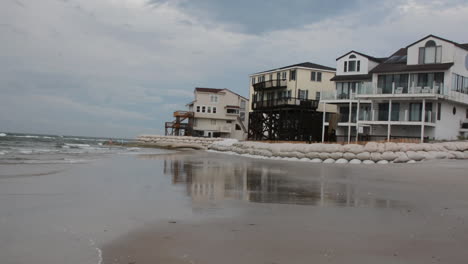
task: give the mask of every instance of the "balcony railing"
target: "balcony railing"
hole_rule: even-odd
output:
[[[283,79],[285,80],[279,79],[281,80],[272,80],[261,82],[252,85],[255,91],[259,90],[275,88],[286,88],[287,86],[287,80]]]
[[[417,112],[413,113],[406,109],[406,110],[393,113],[391,113],[390,121],[403,122],[421,122],[422,118],[421,117],[421,112]],[[368,120],[364,120],[360,119],[360,121],[388,121],[388,111],[386,110],[380,110],[374,109],[376,110],[373,110],[371,118]],[[434,111],[429,110],[425,110],[425,122],[428,123],[435,123],[435,119],[436,115]]]
[[[252,102],[252,109],[255,110],[274,109],[288,107],[300,108],[309,109],[317,109],[318,105],[319,102],[316,100],[312,100],[296,98],[283,98],[281,99],[275,99],[260,101],[256,101]]]
[[[365,92],[361,94],[368,95],[404,95],[431,94],[448,95],[449,91],[446,88],[443,83],[435,83],[430,86],[398,86],[393,82],[391,87],[382,87],[374,86],[370,89]]]

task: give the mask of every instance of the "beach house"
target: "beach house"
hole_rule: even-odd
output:
[[[248,113],[249,99],[246,98],[228,89],[204,88],[195,88],[194,93],[195,99],[188,104],[189,112],[193,112],[193,136],[210,137],[234,138],[241,140],[246,139],[247,135]]]
[[[335,78],[335,91],[323,95],[324,103],[338,105],[340,114],[337,133],[344,141],[365,140],[387,140],[401,138],[414,138],[422,141],[430,139],[441,140],[448,140],[455,139],[460,136],[466,136],[467,131],[468,107],[468,44],[461,44],[433,35],[429,35],[405,47],[398,50],[386,59],[370,57],[364,54],[352,51],[337,59],[337,74]],[[324,122],[324,127],[329,126],[330,122]]]
[[[322,132],[322,119],[317,112],[336,112],[336,106],[330,105],[324,108],[324,104],[319,104],[320,99],[323,92],[334,90],[334,84],[330,79],[335,76],[335,69],[333,68],[309,62],[305,62],[256,73],[250,75],[250,86],[249,90],[251,101],[251,105],[249,117],[249,138],[257,140],[320,140]]]

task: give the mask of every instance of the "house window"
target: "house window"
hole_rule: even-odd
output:
[[[198,125],[198,119],[194,119],[194,127],[197,127]]]
[[[316,81],[316,72],[311,72],[311,79],[312,81]]]
[[[236,109],[229,109],[229,107],[226,111],[227,114],[237,114],[240,112]]]
[[[236,124],[235,129],[237,130],[241,130],[241,129],[240,125]]]
[[[468,119],[468,107],[466,110],[466,119]]]
[[[291,98],[291,90],[288,90],[287,93],[287,98]]]
[[[246,107],[246,101],[245,100],[241,100],[240,107],[241,109],[245,109]]]
[[[231,124],[233,122],[230,120],[226,120],[226,123]]]
[[[457,110],[456,111],[456,107],[453,107],[453,111],[452,109],[453,115],[455,115]]]
[[[210,98],[211,102],[215,102],[214,103],[218,102],[218,96],[216,95],[211,95]]]
[[[205,113],[206,111],[206,107],[204,106],[202,106],[202,113]]]
[[[252,77],[252,85],[256,84],[255,83],[256,78],[254,77]]]
[[[356,70],[356,61],[350,61],[348,62],[349,64],[348,71],[351,72],[357,71]]]
[[[315,100],[320,101],[321,93],[320,92],[316,92]]]
[[[211,113],[211,107],[209,105],[207,108],[207,113]]]
[[[200,112],[200,106],[196,106],[196,112]]]
[[[360,71],[360,62],[354,54],[353,54],[349,56],[348,61],[345,61],[344,64],[344,72],[353,72]]]
[[[317,81],[320,82],[322,81],[322,73],[321,72],[317,72]]]
[[[303,90],[299,89],[298,91],[299,95],[299,99],[305,100],[308,99],[308,90]]]
[[[241,121],[245,121],[245,112],[240,112],[240,117]]]
[[[426,42],[425,47],[420,47],[419,50],[419,58],[418,60],[419,64],[426,64],[441,63],[442,51],[442,46],[436,46],[436,45],[435,41],[431,40],[430,40]]]
[[[442,109],[441,103],[438,103],[437,108],[437,120],[441,120],[441,107]],[[467,110],[467,115],[468,113],[468,108]]]
[[[285,71],[281,73],[282,75],[282,79],[285,80],[287,79],[287,72]]]
[[[215,107],[212,108],[213,114],[216,114],[217,112],[217,108]]]
[[[212,125],[216,125],[216,120],[214,119],[212,119],[211,122]]]
[[[296,70],[291,70],[290,73],[290,81],[292,81],[296,80]]]

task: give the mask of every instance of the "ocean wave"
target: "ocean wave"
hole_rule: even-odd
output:
[[[8,153],[5,151],[0,151],[0,155],[6,155]]]
[[[8,135],[4,133],[0,133],[0,137],[4,137]]]
[[[64,146],[61,147],[66,148],[87,148],[92,147],[88,144],[79,144],[65,143]]]

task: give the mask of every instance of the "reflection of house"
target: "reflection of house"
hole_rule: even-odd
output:
[[[251,81],[250,89],[251,107],[249,126],[249,138],[259,140],[265,139],[270,140],[320,140],[322,125],[321,115],[316,111],[324,111],[323,105],[319,103],[321,97],[321,93],[325,91],[330,91],[334,89],[333,82],[329,81],[335,74],[336,69],[308,62],[284,67],[250,75]],[[328,112],[335,112],[336,106],[329,105],[325,110]]]
[[[233,92],[228,89],[200,88],[194,88],[195,100],[189,104],[189,111],[194,113],[193,128],[193,136],[216,137],[245,139],[247,135],[248,109],[248,99]]]
[[[351,52],[337,59],[338,70],[335,79],[336,89],[333,93],[324,95],[325,102],[338,105],[341,115],[337,133],[344,136],[348,141],[360,138],[369,139],[416,138],[422,141],[426,138],[435,139],[454,139],[465,132],[462,125],[468,118],[468,44],[460,44],[432,35],[430,35],[404,48],[400,49],[384,60],[375,58],[355,52]]]
[[[173,184],[186,184],[186,192],[192,199],[193,207],[197,209],[216,206],[216,202],[227,200],[241,200],[259,203],[292,204],[323,206],[345,206],[354,207],[361,206],[384,207],[402,206],[396,201],[368,196],[368,191],[361,193],[359,186],[352,182],[334,182],[321,177],[315,180],[306,179],[302,180],[296,177],[290,178],[286,171],[263,164],[236,162],[227,163],[222,160],[211,160],[203,159],[189,160],[194,157],[188,157],[188,159],[169,159],[164,161],[164,168],[165,174],[171,174]],[[343,170],[343,175],[348,174]]]

